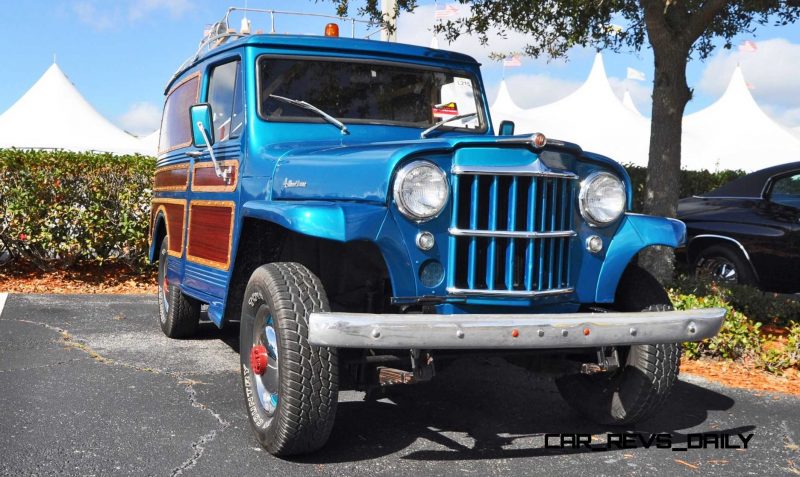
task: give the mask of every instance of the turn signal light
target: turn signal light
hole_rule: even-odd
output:
[[[325,33],[324,33],[326,37],[338,37],[339,35],[339,29],[338,24],[334,23],[328,23],[325,27]]]
[[[536,133],[532,136],[531,140],[533,144],[536,148],[541,148],[545,146],[547,142],[546,136],[544,134],[540,133]]]

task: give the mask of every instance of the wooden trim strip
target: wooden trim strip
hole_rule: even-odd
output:
[[[184,163],[161,167],[156,169],[154,177],[154,186],[153,190],[156,192],[162,192],[166,191],[181,192],[187,190],[189,178],[189,169],[190,163],[186,162]],[[165,173],[181,169],[185,169],[185,173],[183,183],[182,185],[158,186],[158,174]]]
[[[214,174],[211,179],[212,185],[197,185],[198,175],[198,170],[209,169],[213,170],[213,162],[207,162],[195,163],[192,175],[192,181],[191,190],[194,192],[231,192],[235,190],[238,184],[239,162],[237,159],[229,160],[219,161],[220,168],[231,167],[231,171],[228,181],[233,181],[227,184],[220,178]]]
[[[231,201],[199,200],[191,200],[189,207],[189,217],[187,229],[187,237],[186,256],[187,260],[192,262],[226,271],[230,268],[232,245],[233,236],[235,221],[235,202]],[[193,209],[198,206],[221,208],[225,208],[230,210],[230,224],[227,231],[228,236],[227,241],[226,259],[224,262],[212,260],[191,254],[192,246],[192,219]]]
[[[186,216],[186,199],[154,198],[151,203],[152,219],[152,223],[151,228],[155,226],[155,221],[159,212],[163,212],[168,240],[168,255],[178,258],[182,258],[186,232],[185,222]],[[182,205],[180,244],[178,248],[178,252],[173,251],[170,241],[170,219],[166,209],[165,204]],[[151,238],[154,231],[151,230]]]

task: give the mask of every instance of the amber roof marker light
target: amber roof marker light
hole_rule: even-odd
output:
[[[324,35],[327,37],[339,37],[339,29],[338,24],[334,23],[328,23],[325,27]]]

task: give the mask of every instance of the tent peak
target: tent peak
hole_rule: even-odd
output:
[[[505,79],[502,79],[500,83],[496,98],[490,110],[502,111],[506,113],[515,113],[523,110],[514,102],[509,90]]]
[[[635,113],[639,116],[644,117],[638,109],[632,99],[630,92],[630,90],[626,88],[623,97],[622,102],[625,107]]]

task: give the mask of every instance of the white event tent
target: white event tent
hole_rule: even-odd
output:
[[[647,165],[649,151],[650,121],[639,112],[627,91],[621,101],[614,93],[607,78],[601,55],[597,54],[589,76],[583,85],[566,97],[544,106],[523,109],[515,104],[505,82],[501,82],[497,98],[491,106],[491,111],[496,124],[505,119],[515,121],[517,133],[541,132],[548,136],[577,143],[585,150],[603,154],[623,164]],[[682,141],[682,168],[693,170],[741,169],[749,172],[774,165],[795,161],[800,158],[800,128],[789,130],[775,122],[761,110],[751,95],[740,68],[737,67],[724,94],[713,104],[702,110],[684,117]]]
[[[143,141],[115,126],[93,108],[80,93],[55,62],[42,76],[22,97],[0,116],[0,148],[39,149],[61,149],[80,152],[85,151],[109,152],[115,154],[153,154]]]
[[[516,134],[542,132],[545,136],[577,143],[585,150],[608,156],[623,164],[647,165],[650,131],[649,120],[624,105],[614,93],[606,75],[601,55],[597,53],[590,73],[584,84],[571,94],[553,103],[524,110],[515,105],[504,81],[500,85],[499,95],[490,108],[496,124],[505,119],[514,121]]]
[[[644,119],[644,117],[634,103],[631,95],[629,90],[626,89],[622,101],[623,105],[628,109],[632,111]]]
[[[685,168],[697,170],[740,169],[747,171],[752,171],[789,162],[800,160],[800,140],[787,129],[773,121],[758,105],[753,98],[742,73],[741,68],[737,66],[726,90],[717,101],[704,109],[684,117],[683,128],[685,132],[703,138],[704,145],[700,148],[693,147],[691,143],[682,145],[682,163]]]
[[[157,156],[159,143],[160,133],[160,129],[146,135],[138,138],[140,143],[141,150],[141,154],[149,155],[154,157]]]

